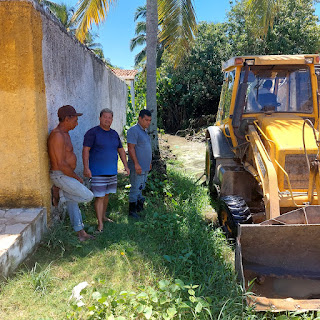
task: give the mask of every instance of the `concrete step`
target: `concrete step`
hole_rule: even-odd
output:
[[[47,228],[47,214],[45,208],[20,208],[6,209],[0,208],[0,276],[6,277],[17,268],[20,263],[30,254],[32,253],[35,247],[40,241]]]

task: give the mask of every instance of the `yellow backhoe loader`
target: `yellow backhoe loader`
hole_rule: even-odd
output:
[[[212,196],[219,198],[218,219],[227,237],[236,239],[236,268],[240,280],[247,293],[247,302],[258,310],[320,310],[320,187],[319,130],[319,106],[318,89],[320,76],[319,55],[314,54],[295,55],[244,56],[232,58],[223,64],[224,79],[216,123],[208,128],[206,134],[207,149],[206,156],[206,178]]]

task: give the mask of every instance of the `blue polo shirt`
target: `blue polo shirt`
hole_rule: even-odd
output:
[[[102,175],[116,175],[117,173],[118,153],[118,149],[123,147],[120,138],[118,134],[115,130],[111,129],[107,131],[103,129],[99,126],[96,126],[86,132],[84,139],[83,146],[90,147],[89,156],[89,167],[93,176]]]
[[[127,132],[127,143],[135,144],[135,150],[138,161],[141,167],[143,172],[150,170],[150,166],[152,158],[152,154],[151,141],[150,137],[145,129],[142,128],[138,122],[137,124],[130,128]],[[134,170],[134,163],[129,155],[128,165],[130,170]]]

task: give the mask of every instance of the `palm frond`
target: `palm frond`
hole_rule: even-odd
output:
[[[249,22],[254,23],[255,27],[253,30],[255,30],[256,35],[262,37],[266,36],[268,29],[273,27],[273,23],[276,13],[278,12],[279,6],[283,0],[247,0],[246,5],[248,9],[248,16]]]
[[[135,57],[135,66],[138,66],[140,63],[145,61],[146,59],[146,48],[145,48],[139,52]]]
[[[140,18],[145,19],[146,17],[146,5],[142,6],[139,6],[136,10],[134,17],[134,21],[138,20]]]
[[[78,7],[72,19],[78,25],[76,33],[76,37],[82,42],[84,41],[86,33],[91,29],[92,23],[99,24],[105,20],[111,5],[116,3],[117,0],[80,0]]]
[[[165,44],[167,49],[175,58],[175,65],[177,65],[185,53],[189,48],[192,41],[197,30],[197,27],[195,11],[191,0],[158,0],[158,9],[159,23],[161,26],[161,30],[159,36],[159,41]]]
[[[93,51],[95,55],[101,59],[104,59],[104,54],[102,49],[100,48],[91,48],[91,51]]]
[[[145,45],[146,43],[146,36],[145,34],[141,34],[137,36],[132,39],[131,38],[130,45],[130,50],[133,51],[137,46],[141,45]]]
[[[43,0],[39,2],[41,3],[50,10],[53,15],[60,21],[65,28],[69,28],[71,25],[71,19],[70,19],[73,12],[73,7],[69,7],[65,4],[64,3],[60,4],[47,0]]]
[[[137,22],[135,30],[135,34],[137,35],[142,33],[146,34],[146,22],[144,21],[139,21],[141,22]]]

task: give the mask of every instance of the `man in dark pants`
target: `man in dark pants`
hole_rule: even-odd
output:
[[[152,152],[150,137],[147,132],[151,122],[151,112],[145,109],[140,111],[138,121],[138,123],[129,129],[127,133],[127,138],[129,158],[128,164],[130,171],[130,180],[131,186],[129,196],[129,216],[138,219],[141,217],[137,214],[143,209],[143,205],[145,200],[142,194],[147,180],[147,176],[151,168]]]

